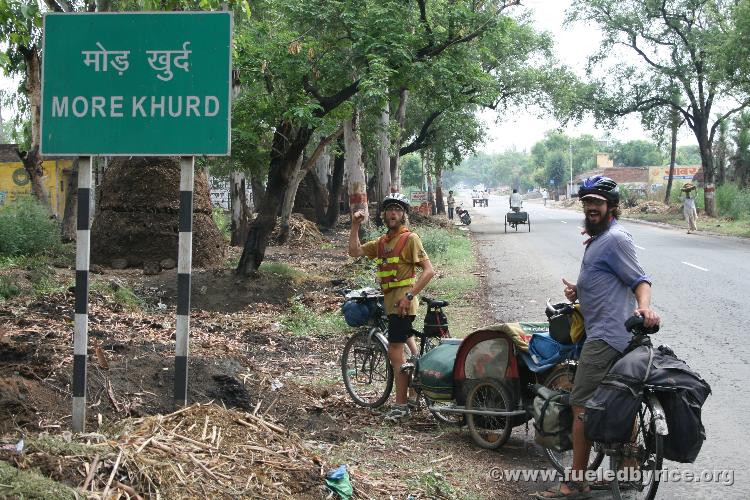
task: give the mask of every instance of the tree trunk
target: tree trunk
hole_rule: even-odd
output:
[[[387,195],[391,193],[391,166],[389,152],[390,154],[390,138],[389,133],[390,115],[387,102],[381,112],[378,132],[379,144],[379,148],[377,158],[378,180],[378,189],[377,194],[378,200],[382,200]]]
[[[322,184],[318,176],[315,172],[309,171],[303,180],[307,188],[306,193],[314,212],[314,221],[317,224],[322,224],[325,218],[329,195],[326,185]],[[297,199],[299,199],[300,190],[298,187],[298,192]]]
[[[231,239],[230,244],[233,246],[240,246],[246,241],[249,228],[249,213],[246,194],[246,181],[244,173],[237,171],[232,171],[229,176],[230,182],[230,204],[232,213],[231,218]]]
[[[322,224],[327,228],[333,228],[337,223],[340,212],[340,204],[341,190],[343,183],[345,167],[345,158],[343,152],[344,148],[343,139],[339,139],[339,152],[334,159],[334,165],[331,177],[331,181],[329,187],[329,202],[324,223]]]
[[[286,245],[289,235],[289,221],[299,185],[302,180],[305,176],[307,172],[302,169],[303,155],[300,155],[296,162],[293,170],[290,176],[290,180],[283,197],[283,202],[281,208],[281,214],[279,242]]]
[[[697,116],[694,125],[700,151],[704,178],[704,203],[706,215],[713,217],[717,216],[715,193],[715,175],[713,161],[713,155],[708,133],[707,120],[698,120]]]
[[[26,154],[21,156],[24,167],[30,178],[32,193],[40,203],[50,208],[49,199],[42,182],[43,176],[42,159],[39,153],[40,141],[41,84],[41,68],[39,56],[36,46],[28,48],[19,48],[25,60],[26,88],[27,96],[29,100],[31,116],[31,141],[29,150]]]
[[[436,208],[435,212],[438,214],[445,214],[445,206],[443,200],[443,175],[442,166],[436,164],[435,169],[435,192],[436,202],[435,206]]]
[[[677,109],[672,109],[671,116],[671,138],[670,161],[669,173],[664,202],[665,204],[669,205],[675,167],[677,143],[677,134],[679,126],[679,115]]]
[[[263,198],[265,194],[265,187],[261,175],[251,169],[250,174],[250,181],[252,201],[252,211],[257,212],[262,204]]]
[[[435,205],[433,183],[432,169],[431,164],[432,160],[431,155],[425,155],[424,164],[424,169],[426,176],[427,187],[428,197],[427,201],[430,207],[430,212],[433,216],[435,213]]]
[[[726,182],[727,166],[728,159],[727,132],[728,125],[726,119],[719,124],[719,135],[715,153],[714,155],[717,173],[717,185],[721,186]]]
[[[267,188],[259,207],[257,216],[251,225],[237,270],[238,274],[247,276],[255,274],[263,261],[268,243],[268,239],[276,224],[276,215],[290,181],[291,175],[298,159],[311,137],[313,130],[306,127],[296,128],[284,120],[277,126],[274,135],[270,162]]]
[[[407,88],[401,88],[399,95],[399,103],[396,114],[396,120],[398,124],[398,133],[396,143],[400,146],[404,130],[406,115],[406,108],[409,92]],[[390,159],[391,192],[400,192],[401,188],[400,163],[400,156],[398,151]]]
[[[362,148],[358,120],[359,120],[358,111],[355,111],[353,117],[344,122],[345,166],[347,181],[347,186],[350,214],[362,209],[365,214],[365,224],[369,219],[368,202],[367,198],[365,173],[362,158]]]
[[[320,157],[316,161],[314,175],[318,178],[319,184],[323,186],[327,191],[331,173],[331,159],[328,146],[326,146]]]
[[[76,241],[77,219],[77,194],[79,159],[75,158],[72,164],[65,191],[65,203],[64,212],[61,224],[61,240],[64,244]]]

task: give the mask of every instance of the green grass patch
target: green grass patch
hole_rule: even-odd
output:
[[[453,485],[448,482],[442,474],[433,471],[427,473],[417,474],[406,479],[406,483],[416,487],[425,492],[429,498],[457,498],[457,492]]]
[[[11,276],[0,276],[0,302],[16,296],[21,295],[22,291],[15,283]]]
[[[0,255],[10,256],[35,255],[54,250],[59,244],[60,233],[58,223],[51,216],[49,210],[30,196],[21,196],[16,202],[3,206],[0,211]]]
[[[0,461],[0,496],[3,498],[9,498],[30,499],[34,498],[50,500],[67,499],[71,499],[79,498],[79,495],[72,489],[53,480],[48,478],[33,470],[19,470],[8,463],[4,461]]]
[[[259,268],[260,273],[271,274],[288,278],[297,281],[304,279],[305,275],[304,273],[286,264],[279,262],[263,262]]]
[[[120,304],[125,308],[131,310],[141,310],[145,305],[145,301],[131,289],[127,287],[120,287],[113,293],[113,298],[116,303]]]
[[[426,293],[450,301],[456,305],[468,303],[467,298],[468,293],[475,290],[479,283],[478,277],[473,274],[475,263],[475,258],[471,248],[471,242],[466,232],[458,231],[453,229],[431,228],[417,229],[437,275],[430,283],[426,289]]]
[[[119,282],[107,281],[102,281],[96,280],[90,286],[91,292],[97,292],[104,296],[108,301],[121,306],[125,309],[133,311],[142,310],[146,309],[146,300],[138,294],[132,289]]]
[[[295,336],[313,336],[326,337],[341,334],[348,331],[348,327],[342,315],[338,312],[318,314],[303,304],[299,299],[295,297],[291,301],[290,307],[282,317],[281,324]]]
[[[219,207],[212,207],[212,218],[217,227],[224,238],[228,242],[231,238],[231,220],[229,214],[226,213],[223,208]]]

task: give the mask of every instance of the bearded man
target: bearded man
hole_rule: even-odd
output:
[[[639,264],[631,235],[616,222],[619,217],[619,189],[615,181],[602,175],[586,178],[578,192],[585,217],[585,233],[590,237],[583,243],[586,247],[576,284],[563,279],[565,296],[571,302],[579,300],[586,332],[586,340],[579,359],[570,400],[573,413],[573,464],[570,476],[557,487],[534,495],[537,498],[588,498],[592,488],[584,481],[592,443],[586,439],[583,417],[585,405],[616,359],[626,348],[631,337],[623,323],[634,314],[643,316],[646,328],[659,324],[660,318],[651,308],[651,281]]]

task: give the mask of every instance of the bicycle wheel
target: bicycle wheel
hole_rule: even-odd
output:
[[[423,393],[423,398],[428,409],[438,422],[453,426],[461,426],[465,425],[465,418],[463,414],[459,413],[448,413],[430,409],[432,407],[441,408],[439,407],[452,408],[456,407],[454,401],[447,401],[433,400]]]
[[[466,417],[466,422],[473,440],[481,447],[488,449],[497,449],[506,443],[512,430],[511,417],[481,415],[468,413]],[[472,388],[467,397],[466,410],[504,411],[511,411],[514,402],[508,390],[499,383],[493,380],[483,380]]]
[[[346,344],[341,359],[341,366],[344,383],[347,391],[356,404],[373,408],[383,405],[388,399],[392,390],[394,379],[393,370],[388,358],[387,348],[377,338],[365,331],[360,331],[351,337]]]
[[[575,366],[566,365],[552,370],[545,380],[544,385],[549,388],[558,390],[571,391],[572,389],[575,370]],[[573,454],[572,450],[561,452],[556,451],[552,449],[544,448],[545,454],[554,467],[560,474],[564,474],[566,468],[572,468],[573,462]],[[588,470],[594,470],[598,469],[602,462],[605,455],[599,446],[590,452]]]
[[[612,469],[614,473],[614,479],[611,484],[612,498],[619,500],[623,498],[632,499],[654,500],[658,488],[663,462],[663,435],[655,433],[655,426],[654,411],[650,401],[646,400],[642,404],[636,418],[635,426],[637,433],[633,442],[622,444],[618,453],[611,458]],[[618,477],[618,474],[629,477]],[[636,470],[629,471],[630,467]]]

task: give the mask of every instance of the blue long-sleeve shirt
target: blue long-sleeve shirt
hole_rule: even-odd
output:
[[[639,264],[631,235],[613,219],[608,230],[592,239],[588,244],[585,250],[577,283],[577,291],[587,335],[587,341],[601,339],[621,353],[627,346],[632,335],[624,328],[624,323],[632,314],[636,307],[634,291],[641,282],[652,283]]]

